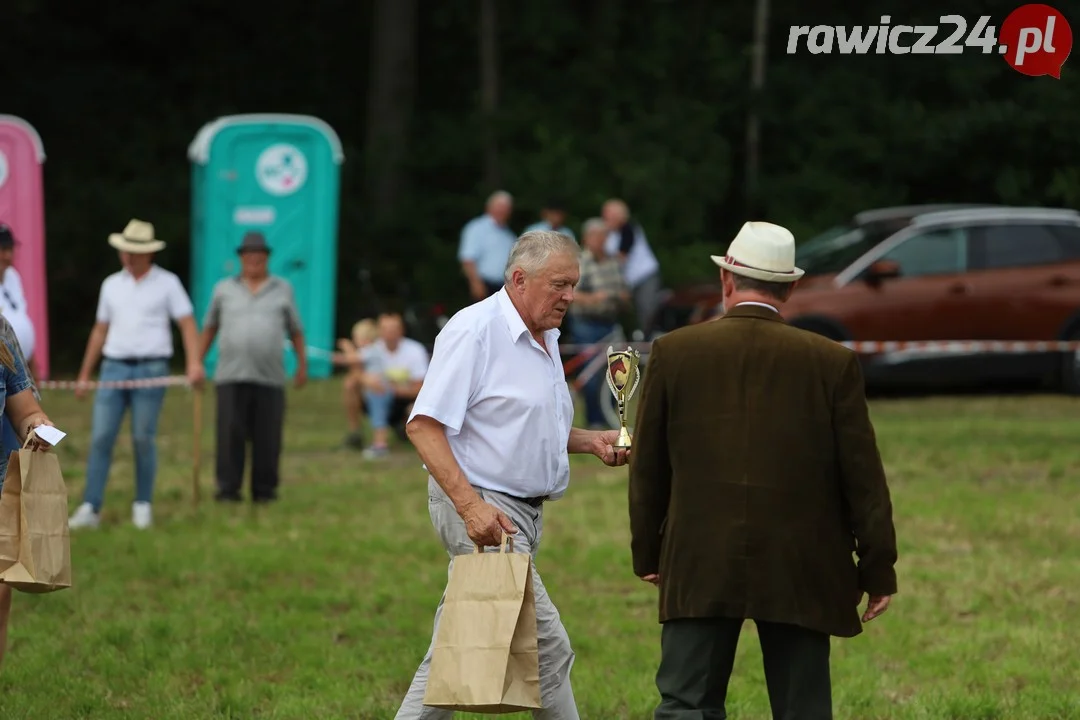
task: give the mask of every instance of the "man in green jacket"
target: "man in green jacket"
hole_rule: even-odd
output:
[[[637,411],[629,490],[634,574],[659,586],[662,653],[656,680],[661,697],[655,719],[725,718],[725,698],[743,620],[754,619],[760,639],[769,696],[775,719],[831,719],[830,636],[851,637],[862,632],[858,607],[864,593],[870,595],[862,623],[883,613],[896,589],[897,552],[890,495],[868,411],[858,356],[838,343],[786,324],[779,311],[804,272],[794,266],[794,238],[787,229],[768,223],[746,222],[724,257],[712,256],[721,269],[725,313],[720,319],[671,332],[653,342]]]

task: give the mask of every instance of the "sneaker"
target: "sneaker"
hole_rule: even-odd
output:
[[[99,513],[95,512],[90,503],[82,503],[68,521],[69,529],[90,528],[95,528],[99,527],[100,519]]]
[[[359,432],[346,434],[343,444],[347,447],[358,450],[362,449],[364,447],[363,438]]]
[[[370,460],[388,457],[390,453],[389,447],[385,446],[371,446],[363,451],[362,456],[366,459]]]
[[[151,504],[146,502],[134,502],[132,508],[132,521],[136,528],[141,529],[148,529],[152,524],[152,519]]]

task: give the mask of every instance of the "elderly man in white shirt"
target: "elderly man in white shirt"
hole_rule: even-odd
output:
[[[180,327],[184,347],[188,380],[194,384],[202,382],[204,374],[192,304],[177,275],[153,263],[154,255],[165,247],[165,243],[155,238],[153,225],[133,219],[122,233],[111,234],[108,241],[118,252],[124,269],[105,278],[101,287],[95,324],[89,336],[75,394],[81,398],[94,367],[102,356],[101,382],[144,380],[167,376],[173,351],[170,319]],[[166,390],[165,386],[129,388],[100,388],[96,394],[93,412],[90,454],[87,463],[84,501],[68,521],[70,529],[98,527],[115,441],[127,409],[131,409],[131,428],[135,459],[135,501],[132,507],[133,524],[143,530],[152,524],[151,505],[157,466],[156,443],[157,425]]]
[[[454,556],[474,552],[476,546],[499,546],[505,532],[513,536],[513,550],[535,556],[540,542],[545,503],[563,497],[569,482],[569,453],[593,453],[609,466],[625,465],[627,451],[613,447],[618,431],[592,431],[573,428],[573,404],[565,378],[558,346],[559,328],[571,303],[579,275],[578,245],[565,236],[548,230],[524,233],[515,245],[504,272],[505,285],[497,293],[458,312],[437,336],[430,367],[406,428],[428,471],[429,510],[433,525],[453,563]],[[532,581],[535,589],[542,708],[532,715],[543,720],[577,720],[578,715],[569,676],[574,657],[568,635],[534,565]],[[450,719],[453,712],[422,706],[432,652],[429,647],[396,717],[400,720]],[[436,634],[442,606],[435,611]]]

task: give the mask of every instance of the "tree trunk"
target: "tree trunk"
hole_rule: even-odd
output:
[[[769,0],[756,0],[754,31],[754,40],[751,65],[750,90],[750,106],[747,125],[745,183],[747,217],[756,217],[764,210],[760,205],[759,180],[760,110],[764,84]]]
[[[393,216],[407,185],[405,165],[409,155],[410,128],[417,86],[417,0],[375,0],[374,21],[372,28],[372,65],[370,78],[365,159],[366,190],[373,221],[377,225]]]
[[[479,51],[480,62],[481,108],[484,131],[484,178],[488,189],[493,190],[500,187],[501,181],[498,158],[497,136],[495,119],[498,103],[498,66],[496,0],[481,0],[480,13]]]

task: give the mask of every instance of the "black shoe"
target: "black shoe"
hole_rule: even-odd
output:
[[[215,496],[215,501],[222,503],[238,503],[242,502],[242,499],[238,493],[225,493],[219,491]]]
[[[347,447],[358,450],[363,449],[364,445],[362,435],[358,432],[350,433],[344,438],[344,445]]]

